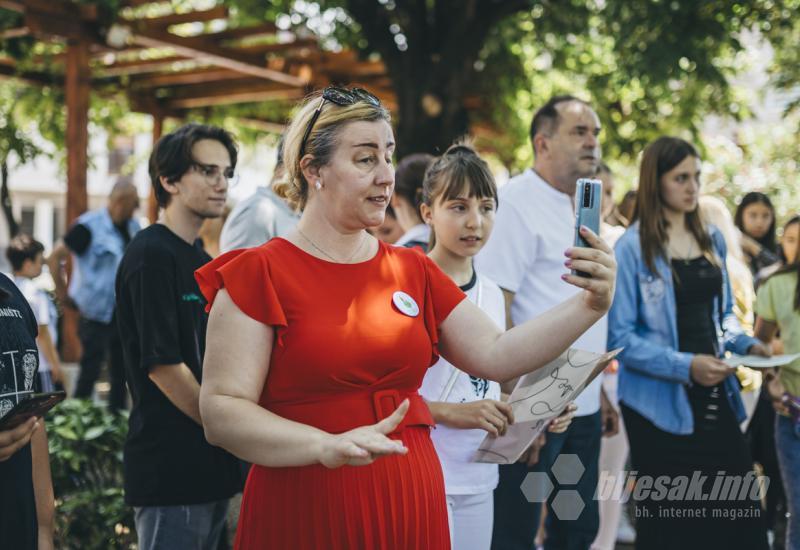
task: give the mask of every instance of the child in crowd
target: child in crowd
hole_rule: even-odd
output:
[[[780,252],[783,263],[787,265],[795,263],[798,259],[798,243],[800,243],[800,215],[795,215],[784,225],[780,242]]]
[[[452,547],[457,550],[488,550],[491,543],[493,520],[493,491],[498,481],[497,465],[472,462],[472,458],[486,434],[503,435],[514,421],[511,406],[501,400],[501,389],[498,383],[468,375],[441,358],[425,375],[420,392],[426,400],[437,425],[431,436],[443,468]],[[430,227],[429,257],[466,292],[468,298],[481,308],[502,328],[506,325],[505,303],[501,289],[491,280],[475,272],[472,260],[490,237],[498,201],[496,185],[488,166],[469,145],[455,144],[433,163],[426,172],[423,187],[422,218]],[[575,407],[571,404],[566,413],[551,425],[550,431],[561,432],[567,428]]]
[[[55,345],[56,335],[57,312],[54,303],[45,291],[37,286],[33,280],[42,273],[44,246],[27,234],[21,234],[12,239],[6,251],[7,257],[12,267],[14,282],[30,305],[38,325],[37,345],[40,356],[39,374],[40,391],[49,392],[55,389],[54,383],[63,383],[60,361]]]
[[[386,211],[385,219],[383,224],[376,228],[372,228],[368,229],[368,232],[380,240],[389,244],[393,244],[403,235],[404,231],[398,221],[393,209],[390,205]]]
[[[735,216],[736,225],[742,233],[742,248],[748,258],[752,273],[755,277],[762,269],[775,263],[779,260],[777,253],[776,230],[776,216],[774,206],[766,194],[754,191],[746,194],[738,205]]]

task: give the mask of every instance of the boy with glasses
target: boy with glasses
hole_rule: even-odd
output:
[[[220,217],[224,210],[229,183],[234,180],[238,149],[229,133],[213,126],[189,124],[159,139],[150,158],[150,177],[159,205],[164,208],[160,221],[141,231],[130,244],[121,263],[116,281],[117,323],[123,346],[126,373],[133,401],[124,453],[125,499],[134,509],[140,550],[177,549],[216,550],[224,525],[229,498],[241,489],[237,459],[206,441],[199,412],[199,394],[205,345],[206,322],[205,305],[194,278],[194,271],[211,260],[197,238],[204,219]]]

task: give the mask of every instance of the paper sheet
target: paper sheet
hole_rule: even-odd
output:
[[[789,355],[778,355],[770,357],[765,357],[750,355],[741,356],[737,355],[733,355],[722,360],[731,367],[744,366],[754,368],[770,368],[784,366],[800,358],[800,353]]]
[[[621,350],[622,348],[602,354],[573,349],[569,350],[547,365],[521,378],[510,397],[509,402],[512,406],[515,421],[504,436],[498,437],[487,435],[473,458],[475,462],[506,464],[514,463],[547,426],[551,420],[561,414],[566,407],[608,364]]]

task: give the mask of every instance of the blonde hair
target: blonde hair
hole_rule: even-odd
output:
[[[312,166],[323,166],[329,163],[337,146],[339,134],[347,124],[361,121],[370,122],[382,120],[391,122],[390,113],[385,107],[362,101],[349,105],[341,106],[326,100],[305,144],[305,154],[313,155]],[[308,198],[308,183],[302,173],[300,166],[300,151],[303,137],[313,116],[320,103],[321,92],[317,92],[306,99],[291,119],[284,135],[284,151],[283,156],[286,173],[284,178],[273,185],[275,193],[286,200],[293,208],[303,211]]]
[[[716,197],[705,195],[699,198],[699,209],[702,220],[707,224],[714,225],[721,233],[726,244],[728,257],[733,257],[742,262],[746,261],[742,251],[740,234],[734,223],[733,217],[723,201]]]

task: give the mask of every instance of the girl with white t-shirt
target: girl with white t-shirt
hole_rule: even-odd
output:
[[[498,383],[468,375],[441,358],[425,375],[420,392],[427,402],[437,425],[431,436],[443,468],[452,546],[454,550],[488,550],[491,544],[493,521],[493,491],[498,482],[498,465],[472,462],[472,458],[487,432],[495,436],[502,435],[513,421],[512,407],[501,400],[501,389]],[[421,212],[423,219],[431,228],[429,257],[460,286],[470,300],[481,308],[501,327],[506,327],[505,301],[499,285],[474,271],[472,261],[490,236],[498,201],[496,185],[486,162],[468,145],[454,144],[427,169],[424,180]],[[572,410],[552,424],[550,431],[564,431],[571,420]]]

